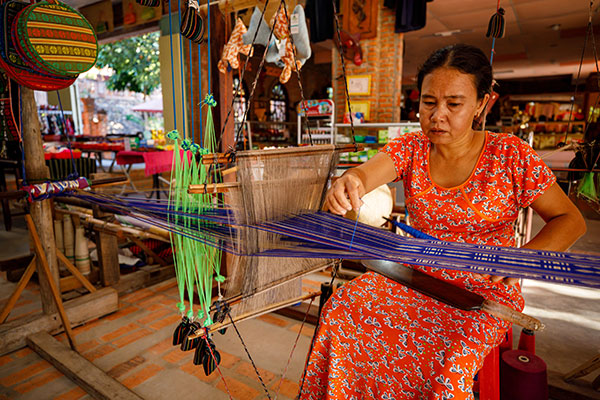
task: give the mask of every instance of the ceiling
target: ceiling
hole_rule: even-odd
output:
[[[590,0],[500,0],[500,7],[504,8],[506,25],[504,38],[496,39],[495,52],[493,63],[496,79],[572,74],[576,78],[588,24]],[[404,84],[414,83],[418,67],[432,51],[443,46],[459,42],[477,45],[489,55],[493,39],[485,37],[489,19],[496,12],[497,0],[435,0],[427,4],[427,23],[422,30],[405,33]],[[590,72],[595,71],[594,57],[591,38],[587,44],[581,76],[586,77]],[[600,24],[598,13],[600,2],[596,1],[592,9],[594,24]],[[594,26],[594,32],[600,46],[600,26]]]

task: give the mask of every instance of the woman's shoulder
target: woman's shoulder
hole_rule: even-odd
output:
[[[531,146],[523,140],[516,136],[511,133],[500,133],[488,131],[487,130],[488,144],[492,149],[503,152],[512,152],[516,151],[518,152],[532,150]]]
[[[394,146],[421,146],[428,143],[428,138],[421,130],[417,131],[406,133],[389,141],[387,145]]]

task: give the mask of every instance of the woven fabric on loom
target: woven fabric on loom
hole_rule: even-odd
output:
[[[316,211],[320,209],[326,184],[333,167],[337,165],[338,153],[333,151],[332,146],[319,146],[322,148],[297,157],[291,157],[285,152],[278,154],[277,150],[238,152],[236,163],[238,167],[237,180],[241,186],[229,192],[227,202],[231,205],[236,223],[243,225],[254,225],[284,218],[304,210]],[[301,296],[301,279],[290,279],[324,267],[330,264],[327,260],[312,258],[295,259],[284,257],[279,258],[261,257],[235,256],[228,270],[228,278],[226,299],[242,294],[265,291],[242,303],[232,306],[232,316],[260,309],[266,305]],[[274,247],[284,246],[281,235],[245,227],[240,227],[232,247],[240,253],[249,255],[261,252]],[[277,287],[266,291],[266,289],[282,283]]]
[[[73,161],[75,162],[75,166],[80,176],[90,178],[92,173],[96,173],[97,167],[95,159],[87,158],[72,159],[52,159],[46,161],[46,165],[49,167],[51,180],[56,181],[65,180],[76,171],[73,168]]]
[[[19,40],[18,45],[30,61],[49,73],[70,77],[89,70],[95,63],[98,51],[97,39],[94,30],[87,20],[77,11],[61,3],[55,4],[43,1],[28,7],[17,16],[16,31]]]

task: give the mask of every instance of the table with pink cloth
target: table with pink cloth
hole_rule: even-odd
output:
[[[171,170],[173,155],[173,150],[169,151],[121,151],[116,154],[116,161],[117,165],[131,165],[145,163],[145,175],[149,176],[165,172],[169,172]]]
[[[163,180],[160,176],[161,173],[171,171],[173,155],[173,151],[121,151],[116,154],[116,163],[120,166],[127,177],[132,188],[136,191],[137,190],[129,175],[132,164],[145,164],[145,176],[152,176],[153,180],[152,190],[148,197],[155,195],[158,200],[160,197],[160,181]],[[123,167],[127,165],[127,169]]]

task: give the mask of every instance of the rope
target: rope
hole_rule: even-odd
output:
[[[173,46],[172,17],[171,4],[171,0],[168,0],[169,16],[169,31],[170,47],[171,69],[172,93],[172,97],[174,120],[174,130],[177,130],[177,116],[175,96],[175,91],[174,68],[174,63]]]
[[[197,45],[198,57],[198,89],[199,93],[198,96],[199,100],[202,99],[202,75],[201,52],[201,45],[199,44]],[[203,128],[202,107],[199,103],[199,110],[198,114],[199,122],[199,143],[201,148],[203,148]],[[193,107],[193,102],[192,105]]]
[[[207,0],[207,28],[208,32],[207,37],[208,44],[207,59],[207,71],[208,76],[207,79],[208,83],[208,87],[207,92],[212,94],[211,79],[211,66],[212,68],[211,59],[211,35],[210,22],[211,18],[210,5],[210,0]]]
[[[568,135],[571,128],[571,124],[573,121],[573,112],[576,96],[578,92],[579,81],[580,77],[585,54],[585,50],[587,45],[587,41],[592,29],[592,20],[593,14],[592,10],[593,6],[593,0],[590,0],[588,23],[581,54],[580,62],[578,67],[578,71],[576,80],[574,92],[570,107],[569,116],[567,127],[564,138],[564,143],[567,143]]]
[[[58,99],[60,111],[61,122],[65,131],[65,136],[67,139],[67,146],[69,150],[70,154],[71,163],[73,168],[73,173],[68,175],[66,179],[75,179],[79,177],[79,175],[74,158],[71,143],[68,132],[66,132],[66,126],[63,108],[59,90],[56,91]]]
[[[345,68],[344,52],[343,45],[341,40],[340,27],[336,4],[336,0],[332,0],[335,21],[336,33],[339,45],[339,51],[342,69],[342,75],[344,83],[345,94],[346,98],[346,102],[350,116],[351,135],[352,143],[355,147],[355,151],[358,151],[358,147],[355,140],[355,136],[354,125],[352,115],[352,110],[350,102],[350,98],[348,89],[346,67]]]
[[[248,98],[248,106],[245,110],[237,133],[234,137],[239,137],[239,134],[247,119],[247,115],[252,102],[259,77],[265,62],[267,53],[269,46],[267,45],[264,50],[262,58],[254,80],[252,84],[252,88]],[[233,105],[235,100],[235,97],[239,95],[239,89],[242,83],[240,82],[238,89],[233,97],[231,106],[222,128],[220,139],[217,147],[220,148],[224,134],[224,132],[233,109]],[[256,38],[266,10],[269,0],[267,0],[263,9],[260,21],[253,38],[252,45],[253,47]],[[273,35],[275,25],[272,26],[266,43],[270,43]],[[244,73],[245,73],[250,57],[247,57],[244,66]],[[280,11],[281,3],[277,11],[276,16]],[[234,150],[238,143],[234,143]]]
[[[212,347],[209,341],[208,340],[208,332],[206,331],[204,338],[206,342],[206,344],[215,363],[217,369],[220,375],[223,382],[228,395],[230,399],[234,399],[233,398],[231,394],[226,381],[222,372],[221,371],[213,352]]]
[[[185,91],[184,71],[185,65],[184,60],[185,56],[184,54],[183,39],[181,33],[181,9],[180,0],[178,0],[178,18],[179,24],[178,28],[179,36],[179,49],[180,47],[179,56],[180,60],[179,63],[181,86],[181,93],[182,115],[182,125],[183,138],[186,139],[186,122],[185,111],[186,107],[185,100]]]
[[[301,106],[304,112],[303,117],[309,138],[310,145],[313,145],[312,135],[308,120],[306,102],[302,85],[300,71],[297,66],[298,62],[296,48],[294,44],[293,37],[291,33],[291,20],[288,15],[287,6],[284,0],[282,2],[286,18],[288,22],[288,31],[290,33],[288,38],[292,44],[294,64],[294,70],[296,73],[298,83],[301,97]]]
[[[228,312],[227,314],[234,329],[241,342],[246,353],[248,357],[251,362],[253,367],[266,394],[269,399],[271,399],[270,395],[262,378],[256,366],[254,361],[251,356],[247,347],[234,322],[233,318],[232,318],[230,313]]]
[[[293,354],[295,350],[301,334],[303,328],[312,305],[314,301],[314,297],[312,297],[309,305],[305,314],[300,328],[290,354],[285,368],[281,378],[279,381],[276,392],[275,400],[277,400],[280,391],[281,385],[287,373]]]

